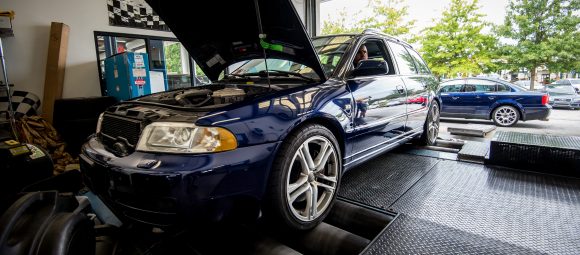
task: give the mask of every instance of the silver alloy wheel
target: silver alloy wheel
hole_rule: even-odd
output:
[[[502,126],[509,126],[514,124],[518,119],[518,114],[514,108],[509,106],[501,106],[495,111],[494,116],[495,121]]]
[[[429,123],[428,124],[427,137],[430,143],[430,144],[434,144],[436,140],[438,135],[440,122],[439,113],[439,108],[437,104],[433,103],[432,109],[430,113],[431,114]]]
[[[313,221],[323,214],[331,203],[337,186],[339,163],[335,149],[332,143],[325,137],[318,135],[308,139],[301,145],[293,156],[286,180],[286,196],[288,205],[295,217],[306,222]]]

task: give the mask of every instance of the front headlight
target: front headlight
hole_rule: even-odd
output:
[[[223,128],[217,127],[199,127],[192,124],[172,122],[155,122],[145,127],[139,140],[136,150],[141,151],[176,153],[201,153],[218,152],[232,150],[237,148],[237,141],[234,135],[229,131]]]

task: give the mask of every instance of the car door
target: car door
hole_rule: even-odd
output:
[[[480,79],[468,79],[466,85],[466,89],[474,89],[475,91],[465,94],[470,94],[470,97],[464,97],[464,104],[469,106],[470,112],[475,117],[487,117],[491,106],[494,103],[498,96],[496,93],[496,89],[497,83],[492,81]]]
[[[419,131],[423,128],[429,109],[430,96],[428,88],[430,86],[434,87],[437,84],[431,74],[427,66],[418,53],[411,48],[402,45],[394,42],[388,42],[391,49],[394,54],[401,53],[399,54],[404,54],[403,50],[407,51],[407,55],[403,55],[399,58],[395,54],[396,63],[402,62],[407,66],[412,67],[413,63],[415,67],[414,70],[410,70],[409,75],[402,75],[407,91],[407,98],[406,103],[407,112],[406,131]]]
[[[476,86],[473,84],[469,84],[469,80],[467,80],[465,85],[464,85],[461,93],[456,97],[451,100],[455,100],[458,106],[458,112],[466,117],[471,117],[475,112],[477,105],[477,100],[479,100],[479,94],[476,90]]]
[[[463,93],[462,90],[466,80],[460,79],[446,82],[441,86],[439,93],[439,97],[441,100],[441,115],[447,117],[461,117],[458,115],[463,115],[463,107],[459,100]]]
[[[387,147],[397,139],[393,139],[402,134],[404,129],[406,118],[406,90],[403,81],[400,76],[395,74],[395,71],[391,57],[383,41],[378,38],[364,41],[367,48],[369,59],[381,59],[387,61],[389,68],[389,74],[380,75],[353,77],[346,80],[348,88],[351,92],[355,106],[353,112],[354,136],[351,138],[353,151],[351,163],[357,161],[371,155]]]

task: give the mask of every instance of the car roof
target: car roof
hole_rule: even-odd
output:
[[[333,34],[329,35],[317,36],[313,37],[313,39],[323,38],[326,37],[347,36],[351,36],[357,38],[359,38],[368,35],[377,35],[391,41],[400,43],[410,48],[414,48],[410,44],[403,40],[394,36],[384,33],[382,31],[375,29],[365,29],[363,32],[359,33],[351,33]]]
[[[457,78],[448,80],[444,82],[441,84],[453,81],[464,80],[485,80],[494,82],[498,82],[506,84],[506,83],[510,84],[508,82],[503,80],[494,78],[480,77],[469,77],[465,78]]]

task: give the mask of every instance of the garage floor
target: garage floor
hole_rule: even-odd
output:
[[[480,164],[469,163],[446,159],[414,155],[399,152],[385,154],[345,174],[343,178],[339,195],[346,199],[355,201],[374,207],[399,213],[398,217],[385,229],[363,253],[368,254],[580,254],[580,179],[546,175],[485,166]]]

